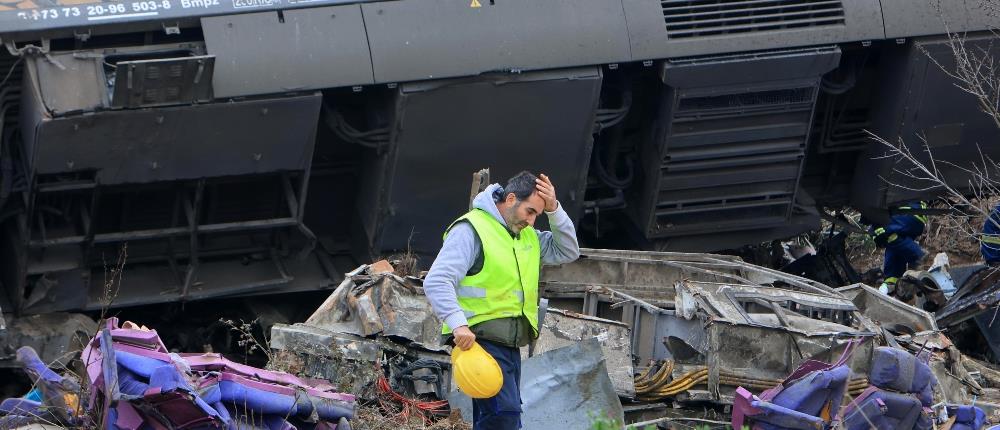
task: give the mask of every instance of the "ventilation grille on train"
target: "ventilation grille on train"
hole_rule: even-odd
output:
[[[681,99],[678,106],[679,112],[729,109],[757,108],[775,106],[782,106],[797,103],[810,103],[814,96],[814,88],[795,88],[793,89],[781,89],[766,91],[687,98]]]
[[[767,228],[787,223],[793,207],[818,87],[815,82],[809,86],[793,83],[784,88],[747,88],[738,93],[717,94],[713,91],[677,92],[668,130],[658,160],[649,160],[648,169],[659,169],[660,173],[650,228],[647,232],[648,237],[663,237],[714,232]]]
[[[666,26],[668,38],[677,39],[815,27],[846,24],[842,0],[661,0],[662,9]]]

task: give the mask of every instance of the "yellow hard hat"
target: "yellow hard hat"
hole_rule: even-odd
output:
[[[477,342],[468,350],[463,350],[459,347],[454,347],[452,353],[452,365],[454,377],[460,390],[472,398],[481,399],[494,397],[501,390],[503,383],[503,375],[500,367],[494,358],[481,347]]]

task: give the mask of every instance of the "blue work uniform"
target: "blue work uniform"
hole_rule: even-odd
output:
[[[992,210],[990,215],[986,220],[982,229],[981,244],[980,250],[984,259],[987,264],[993,264],[1000,263],[1000,204]]]
[[[906,210],[917,209],[926,209],[927,205],[923,202],[917,202],[900,207],[901,212],[892,216],[888,225],[884,227],[873,227],[870,231],[878,247],[884,247],[883,275],[887,284],[895,284],[905,271],[911,268],[916,268],[925,253],[915,239],[923,234],[927,220],[926,216],[921,214],[905,213]]]

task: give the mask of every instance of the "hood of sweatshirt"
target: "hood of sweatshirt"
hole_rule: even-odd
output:
[[[493,194],[502,192],[502,188],[500,184],[491,184],[483,191],[476,196],[473,201],[473,207],[485,211],[491,215],[504,226],[507,227],[506,223],[495,204]]]

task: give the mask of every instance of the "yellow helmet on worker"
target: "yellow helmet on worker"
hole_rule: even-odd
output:
[[[458,386],[461,391],[472,398],[479,399],[491,398],[497,395],[503,386],[503,374],[497,361],[476,342],[468,351],[456,346],[452,352],[452,368],[454,377]]]

